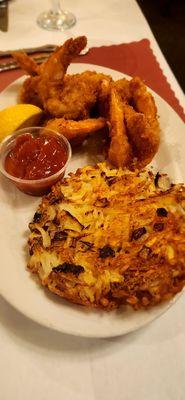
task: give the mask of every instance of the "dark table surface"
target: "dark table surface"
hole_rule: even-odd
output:
[[[184,92],[185,92],[185,0],[137,0],[138,3],[143,12],[158,43],[166,59]]]

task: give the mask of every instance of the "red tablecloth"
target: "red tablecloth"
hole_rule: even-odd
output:
[[[91,48],[89,52],[86,56],[81,56],[76,59],[75,62],[95,64],[111,68],[132,76],[140,76],[144,81],[150,87],[172,106],[172,107],[185,122],[185,114],[167,80],[160,66],[151,49],[149,40],[144,39],[140,41],[117,45],[97,47]],[[23,71],[18,70],[12,71],[1,73],[0,78],[0,90],[2,90],[10,83],[14,80],[23,75]]]

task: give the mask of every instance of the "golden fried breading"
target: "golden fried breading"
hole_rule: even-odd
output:
[[[58,93],[57,97],[52,97],[48,99],[47,104],[47,109],[50,113],[52,115],[59,118],[61,117],[67,119],[79,120],[91,117],[90,116],[90,113],[97,102],[99,93],[100,85],[103,80],[110,80],[111,78],[103,74],[91,71],[85,71],[80,74],[70,75],[66,75],[64,79],[62,87]]]
[[[20,96],[22,102],[31,103],[43,108],[46,112],[48,118],[60,118],[68,120],[78,121],[89,119],[93,116],[106,118],[109,127],[110,145],[108,152],[108,158],[112,165],[119,167],[137,168],[141,169],[151,162],[158,149],[160,140],[160,132],[156,105],[153,97],[148,91],[142,80],[138,77],[132,78],[130,81],[124,78],[114,82],[110,76],[92,71],[86,71],[82,73],[73,75],[65,75],[68,66],[74,57],[79,54],[88,41],[84,35],[75,39],[69,39],[52,54],[47,61],[38,66],[30,57],[23,53],[15,53],[14,57],[27,72],[33,75],[26,80],[23,85]],[[87,134],[96,130],[96,124],[93,120],[90,127],[89,122],[83,125],[83,132],[77,133],[75,122],[66,124],[65,132],[74,139],[76,143],[81,143]],[[48,123],[54,125],[54,129],[64,130],[64,121],[60,122],[54,121]],[[70,124],[70,135],[68,130]],[[86,132],[88,126],[90,131]]]
[[[124,107],[124,112],[125,116],[128,135],[130,141],[133,147],[133,152],[136,156],[135,165],[136,168],[142,168],[149,164],[157,152],[160,142],[160,130],[159,123],[157,115],[157,108],[153,97],[139,77],[135,77],[129,81],[129,86],[132,97],[132,103],[135,107]],[[134,114],[134,108],[136,112]]]
[[[29,238],[30,259],[28,267],[32,272],[37,273],[43,285],[56,294],[75,303],[107,310],[118,307],[122,304],[129,304],[135,309],[152,306],[172,297],[185,286],[185,216],[183,208],[185,204],[185,189],[183,185],[173,185],[166,190],[160,186],[162,178],[159,174],[155,175],[149,171],[132,172],[128,170],[114,169],[103,163],[94,167],[88,166],[80,169],[74,174],[55,185],[49,195],[43,198],[42,202],[34,216],[33,221],[29,226],[31,231]]]
[[[110,146],[108,153],[108,158],[112,165],[119,167],[137,168],[141,169],[151,162],[158,149],[160,141],[160,132],[158,119],[156,113],[156,107],[152,95],[147,90],[140,78],[134,78],[129,81],[124,79],[106,84],[102,84],[100,95],[100,99],[101,111],[107,120],[110,130],[110,135],[111,139]],[[135,105],[134,107],[130,104]]]
[[[36,75],[40,75],[42,79],[46,79],[49,86],[55,82],[59,81],[61,83],[69,65],[74,57],[78,55],[84,48],[87,44],[87,38],[84,36],[80,36],[75,39],[71,38],[65,41],[63,45],[56,47],[55,52],[51,53],[47,60],[39,65],[35,62],[33,58],[29,56],[24,52],[16,51],[12,52],[12,56],[24,71],[28,74],[32,76]]]
[[[110,94],[113,82],[111,78],[109,79],[108,80],[106,76],[106,79],[103,78],[101,82],[100,82],[98,98],[98,106],[99,114],[104,117],[108,119],[110,106]]]
[[[133,77],[129,82],[129,87],[132,100],[135,109],[139,112],[144,114],[147,118],[151,119],[155,119],[157,116],[157,108],[153,97],[151,93],[147,91],[147,87],[139,77]]]
[[[110,131],[110,135],[111,139],[110,146],[108,153],[109,160],[114,166],[118,167],[122,167],[127,165],[130,163],[132,155],[132,149],[129,143],[124,123],[122,102],[120,96],[114,88],[111,88],[110,97],[110,109],[109,113]]]
[[[95,118],[87,119],[80,121],[66,120],[62,118],[58,118],[49,120],[46,125],[45,127],[56,131],[60,133],[66,137],[71,143],[76,145],[77,144],[81,143],[87,136],[102,129],[106,126],[106,121],[104,118],[100,117],[101,118]]]
[[[90,114],[99,99],[99,94],[101,86],[101,81],[108,82],[112,79],[106,75],[90,71],[84,71],[82,74],[66,75],[61,86],[57,88],[57,96],[51,96],[47,101],[47,105],[45,108],[51,115],[53,117],[77,120],[81,120],[90,117]],[[21,101],[37,105],[38,104],[42,107],[44,106],[42,97],[38,89],[38,83],[41,78],[37,76],[26,79],[21,90]]]
[[[41,79],[46,81],[49,87],[62,82],[63,79],[68,67],[73,59],[80,54],[80,52],[84,49],[87,44],[87,38],[84,36],[80,36],[76,38],[71,38],[65,41],[63,45],[56,48],[56,49],[49,57],[45,62],[40,65],[40,76],[43,78]]]
[[[52,115],[57,116],[63,116],[58,114],[56,110],[60,107],[60,94],[63,82],[64,76],[69,65],[74,57],[78,55],[87,44],[87,40],[85,36],[81,36],[74,39],[68,39],[63,45],[59,47],[49,56],[48,60],[42,63],[39,67],[31,57],[28,57],[25,53],[17,52],[19,53],[14,52],[13,56],[23,69],[29,73],[34,76],[29,78],[29,84],[32,88],[32,79],[34,79],[33,87],[37,97],[41,100],[43,108]],[[24,92],[28,100],[29,94]],[[38,79],[35,80],[35,75],[38,75]],[[30,97],[33,99],[33,96]]]
[[[41,108],[43,107],[42,102],[42,101],[39,97],[37,89],[38,85],[38,82],[40,78],[39,76],[31,76],[24,81],[19,94],[19,99],[21,103],[33,104]]]
[[[42,101],[44,109],[52,115],[57,117],[62,116],[57,110],[61,105],[60,97],[60,93],[62,89],[63,80],[68,66],[74,57],[77,56],[86,45],[87,44],[87,40],[85,36],[81,36],[74,39],[69,39],[51,55],[45,63],[40,66],[40,79],[38,83],[38,94]]]
[[[130,85],[129,83],[130,81],[125,78],[121,78],[123,79],[118,80],[113,83],[113,86],[119,94],[122,100],[122,102],[129,104],[132,100],[132,94],[130,89]]]
[[[156,118],[152,119],[148,119],[144,114],[136,112],[132,107],[127,105],[123,105],[123,111],[125,119],[126,129],[128,137],[129,142],[132,148],[133,156],[130,166],[141,169],[150,163],[155,155],[158,149],[160,141],[160,134],[158,121]]]

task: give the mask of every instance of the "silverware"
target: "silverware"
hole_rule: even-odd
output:
[[[14,50],[0,51],[0,57],[7,57],[12,55],[12,53],[16,51],[20,52],[26,52],[27,54],[31,54],[39,52],[47,52],[45,53],[53,52],[56,48],[58,46],[54,45],[48,44],[46,45],[45,45],[38,47],[29,48],[25,48]]]
[[[0,30],[4,32],[7,32],[8,30],[8,0],[0,0]]]
[[[38,53],[42,52],[49,53],[54,51],[57,47],[57,45],[47,44],[48,45],[44,45],[39,47],[27,48],[25,48],[14,50],[0,51],[0,57],[6,57],[11,56],[13,52],[18,51],[24,52],[28,54]],[[89,49],[87,46],[81,51],[80,55],[84,55],[88,53]]]
[[[12,62],[8,62],[0,63],[0,72],[2,72],[12,70],[18,69],[21,67],[15,62],[17,61],[10,61]],[[50,55],[44,55],[46,56],[41,56],[33,57],[34,61],[35,61],[39,64],[47,60],[49,56]]]
[[[10,61],[6,62],[0,63],[0,72],[2,72],[12,70],[19,69],[20,67],[17,63],[16,61]],[[33,60],[37,63],[39,64],[47,60],[49,56],[49,54],[44,54],[46,55],[38,56],[33,57]],[[81,57],[89,52],[89,48],[85,47],[80,54]],[[51,46],[53,45],[49,45],[47,46]]]

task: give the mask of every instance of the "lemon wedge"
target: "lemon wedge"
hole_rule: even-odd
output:
[[[1,141],[7,136],[12,134],[16,130],[32,126],[35,126],[39,124],[43,112],[39,107],[29,104],[18,104],[16,105],[10,106],[0,111],[0,141]]]

